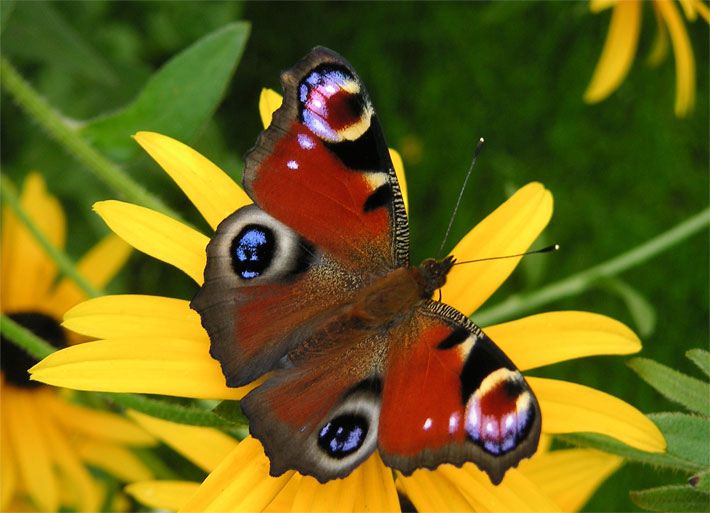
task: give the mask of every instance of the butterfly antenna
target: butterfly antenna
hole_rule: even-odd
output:
[[[559,244],[554,244],[543,248],[522,253],[518,254],[502,256],[484,258],[472,260],[464,261],[458,261],[453,264],[454,266],[458,265],[471,263],[485,261],[502,259],[518,257],[530,255],[535,254],[548,253],[558,251],[560,248]]]
[[[484,139],[480,138],[476,146],[472,160],[467,172],[462,186],[450,219],[445,235],[438,252],[439,257],[440,259],[444,248],[447,241],[455,218],[459,207],[468,181],[484,143]]]

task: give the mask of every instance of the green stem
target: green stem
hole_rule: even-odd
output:
[[[56,348],[47,342],[40,338],[30,331],[3,314],[0,318],[0,329],[2,335],[24,350],[32,356],[40,360],[54,352]]]
[[[0,175],[0,194],[3,201],[8,205],[48,256],[54,261],[63,275],[72,279],[87,296],[92,297],[99,297],[104,293],[92,285],[77,269],[70,258],[62,251],[53,245],[42,232],[21,206],[20,201],[15,191],[14,185],[4,176]]]
[[[6,58],[0,56],[0,83],[5,90],[10,93],[20,107],[46,131],[55,140],[106,184],[127,200],[147,207],[178,219],[177,215],[161,201],[147,192],[119,167],[107,159],[92,146],[29,84]]]
[[[674,246],[684,239],[707,227],[710,223],[710,207],[684,221],[664,233],[629,251],[598,265],[530,293],[517,294],[494,306],[475,313],[473,317],[478,324],[484,326],[507,320],[559,299],[579,294],[594,286],[599,279],[614,276],[643,262]]]

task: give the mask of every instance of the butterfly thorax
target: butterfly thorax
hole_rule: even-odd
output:
[[[362,327],[377,327],[388,324],[405,312],[409,312],[420,301],[430,298],[435,290],[441,287],[445,282],[446,276],[453,264],[453,257],[448,257],[441,261],[427,259],[419,267],[404,267],[398,268],[378,279],[358,292],[348,309],[347,315],[358,320]]]

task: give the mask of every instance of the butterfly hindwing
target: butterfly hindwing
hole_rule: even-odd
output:
[[[420,467],[433,468],[442,463],[462,464],[471,460],[488,474],[494,483],[500,482],[506,470],[535,452],[540,434],[541,417],[536,398],[518,370],[499,348],[476,326],[460,313],[447,305],[429,300],[417,308],[410,321],[394,329],[391,336],[399,338],[401,342],[392,345],[385,370],[379,429],[379,448],[384,461],[407,474]]]

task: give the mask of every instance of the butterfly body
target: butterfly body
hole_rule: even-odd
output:
[[[245,160],[244,187],[254,202],[224,219],[208,246],[204,285],[192,301],[211,339],[211,355],[220,362],[228,386],[241,386],[264,376],[265,380],[241,401],[253,435],[261,441],[270,460],[273,476],[292,469],[324,481],[346,476],[377,448],[386,464],[409,474],[418,467],[434,468],[442,463],[462,464],[471,460],[499,483],[507,469],[536,450],[541,421],[537,400],[512,362],[462,313],[430,298],[444,284],[455,259],[426,260],[419,266],[409,265],[408,225],[402,195],[374,109],[355,71],[340,55],[319,47],[283,75],[284,102]]]

